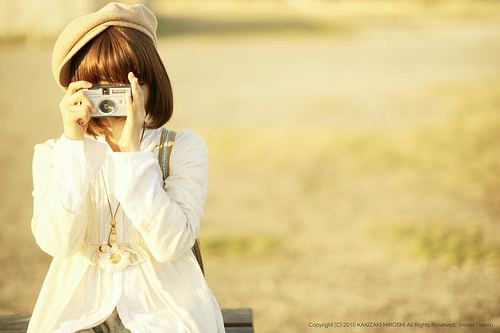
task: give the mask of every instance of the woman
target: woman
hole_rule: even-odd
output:
[[[40,248],[53,257],[29,324],[28,333],[120,332],[146,333],[157,332],[225,333],[220,308],[205,279],[191,248],[197,238],[208,186],[208,152],[203,138],[191,129],[179,129],[170,157],[170,175],[164,182],[157,158],[162,126],[171,118],[173,107],[170,81],[156,49],[156,19],[153,13],[143,5],[130,6],[111,2],[98,11],[72,21],[59,36],[53,51],[53,70],[57,83],[67,91],[59,104],[65,132],[59,137],[36,145],[33,160],[34,206],[31,227],[36,241]],[[107,83],[112,84],[131,84],[131,93],[127,98],[127,117],[94,117],[96,109],[81,89]]]

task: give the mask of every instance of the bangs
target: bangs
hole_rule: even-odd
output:
[[[133,48],[131,44],[131,40],[124,32],[119,29],[112,29],[108,28],[96,37],[77,53],[71,64],[72,68],[71,71],[74,75],[72,81],[84,80],[97,85],[100,81],[107,81],[114,84],[129,84],[128,73],[132,72],[138,77],[140,81],[151,81],[146,78],[145,59],[140,53],[140,48]]]
[[[147,84],[149,93],[146,108],[146,128],[159,128],[169,121],[173,113],[173,96],[171,84],[164,65],[159,55],[153,40],[143,33],[133,28],[116,26],[110,26],[90,41],[76,53],[71,60],[70,75],[71,82],[83,80],[95,84],[106,81],[112,84],[129,84],[128,73],[133,72],[141,84]],[[91,118],[86,132],[95,137],[103,133],[106,128],[105,123],[99,118]]]

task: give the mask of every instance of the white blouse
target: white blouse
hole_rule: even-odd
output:
[[[116,308],[124,326],[134,333],[218,333],[225,332],[221,310],[205,279],[191,248],[199,234],[201,218],[208,188],[208,149],[202,136],[187,128],[179,130],[170,156],[170,174],[164,183],[157,157],[161,133],[160,129],[146,129],[138,152],[113,152],[103,136],[95,139],[87,134],[83,140],[71,140],[64,136],[35,145],[33,161],[33,215],[31,226],[36,242],[41,249],[53,257],[30,320],[27,333],[71,333],[96,326],[104,321]],[[120,203],[116,218],[118,230],[117,241],[124,244],[130,252],[131,265],[120,271],[113,272],[102,270],[97,261],[97,246],[107,240],[111,220],[104,184],[108,192],[113,212]]]

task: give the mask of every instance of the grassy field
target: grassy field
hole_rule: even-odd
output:
[[[487,322],[496,325],[493,329],[474,329],[469,332],[500,332],[500,20],[500,5],[491,1],[361,1],[217,2],[212,6],[196,2],[153,3],[161,24],[159,49],[174,85],[175,114],[168,126],[175,129],[190,127],[203,134],[209,146],[210,164],[209,193],[200,235],[208,282],[222,307],[253,307],[257,332],[315,332],[308,323],[351,321]],[[53,81],[50,70],[51,44],[44,42],[24,44],[18,42],[0,45],[1,90],[0,94],[2,185],[0,251],[0,313],[31,312],[51,258],[38,249],[30,232],[33,144],[61,135],[62,127],[57,106],[62,94]],[[412,332],[467,332],[456,328],[447,330],[407,329]],[[376,332],[401,332],[395,329],[381,329]],[[364,332],[368,329],[353,328],[348,332]]]

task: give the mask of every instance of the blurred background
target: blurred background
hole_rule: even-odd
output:
[[[391,321],[490,322],[497,326],[487,332],[500,331],[500,1],[472,0],[406,0],[170,1],[146,1],[159,18],[159,50],[174,86],[174,118],[165,126],[176,130],[188,126],[203,135],[209,147],[210,167],[209,191],[200,236],[207,280],[221,307],[253,307],[256,332],[310,332],[309,323],[344,321]],[[34,144],[59,137],[63,130],[58,105],[62,95],[51,74],[51,51],[57,35],[70,20],[101,7],[106,1],[0,0],[0,74],[1,141],[0,262],[0,313],[31,313],[51,258],[38,248],[31,233],[32,187],[31,165]],[[349,332],[367,331],[359,327]]]

